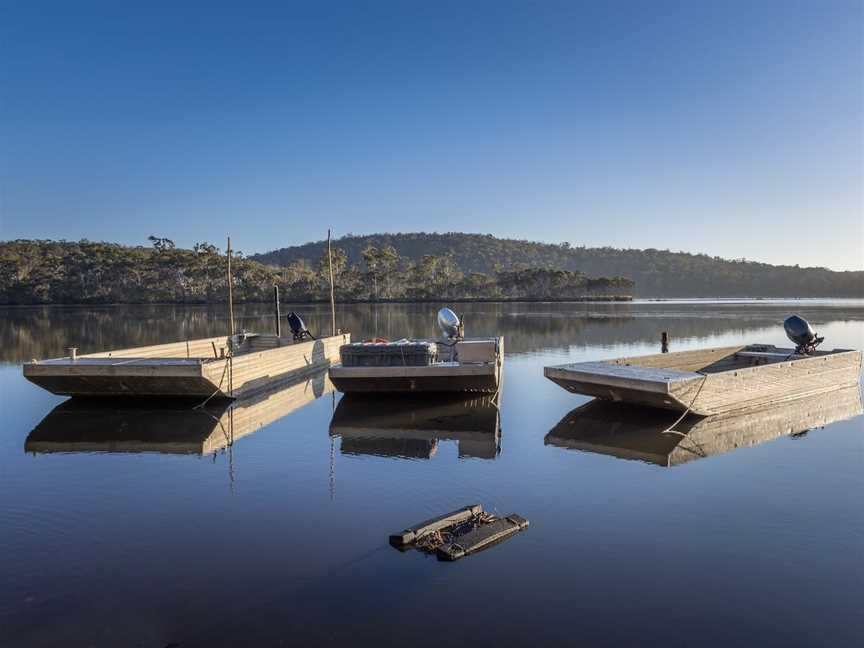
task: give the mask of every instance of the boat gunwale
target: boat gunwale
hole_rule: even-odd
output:
[[[295,341],[270,348],[243,350],[235,354],[217,357],[199,355],[181,356],[161,356],[145,355],[137,356],[119,355],[115,356],[111,354],[167,347],[179,344],[197,344],[220,340],[227,340],[227,336],[221,336],[191,340],[183,340],[156,345],[115,349],[78,355],[74,361],[69,355],[53,358],[35,359],[21,364],[25,368],[37,366],[52,367],[78,367],[82,366],[105,367],[119,367],[138,364],[142,366],[199,366],[225,361],[230,358],[239,359],[256,354],[261,354],[298,347],[302,345],[324,342],[333,338],[345,338],[349,333],[339,333],[332,336]],[[275,339],[275,334],[255,334],[255,337]],[[282,335],[281,340],[291,339]]]

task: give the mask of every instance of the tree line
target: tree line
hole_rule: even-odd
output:
[[[364,250],[371,246],[378,249],[392,248],[397,256],[404,256],[417,264],[424,255],[449,256],[467,277],[475,272],[489,276],[517,268],[535,268],[578,272],[597,277],[628,277],[634,281],[638,295],[644,297],[864,297],[864,271],[837,272],[825,268],[767,264],[743,259],[725,259],[715,256],[654,249],[625,249],[609,247],[590,247],[568,243],[553,244],[511,239],[500,239],[490,235],[457,233],[419,233],[348,235],[338,240],[337,245],[346,252],[350,263],[360,263]],[[312,262],[319,257],[326,244],[320,241],[252,256],[265,264],[284,266],[303,260]]]
[[[18,240],[0,243],[0,304],[173,303],[203,304],[222,303],[226,298],[228,282],[226,257],[216,245],[202,241],[190,249],[177,248],[169,238],[150,236],[150,246],[124,246],[110,243],[86,241]],[[631,280],[622,276],[590,277],[576,270],[520,265],[487,273],[463,270],[451,254],[425,254],[414,260],[399,254],[392,246],[369,245],[362,250],[358,261],[353,263],[347,251],[338,246],[331,251],[336,298],[341,301],[605,299],[630,296],[635,286]],[[326,252],[313,261],[299,259],[282,266],[272,266],[236,253],[232,262],[232,289],[237,302],[270,301],[274,284],[279,286],[284,301],[311,302],[329,299],[329,267]]]

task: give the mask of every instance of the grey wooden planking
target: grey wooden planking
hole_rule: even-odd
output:
[[[745,346],[691,351],[548,367],[544,369],[545,376],[569,391],[616,401],[622,401],[682,411],[689,410],[702,416],[774,403],[829,391],[844,385],[858,384],[861,365],[861,352],[838,349],[818,352],[807,356],[794,355],[793,351],[768,345]]]
[[[131,364],[146,366],[164,366],[187,365],[195,366],[201,364],[202,360],[198,358],[150,358],[146,357],[136,358],[121,357],[113,358],[102,358],[80,357],[75,360],[68,358],[63,358],[43,360],[33,364],[48,365],[54,367],[104,366],[117,366]]]
[[[373,366],[347,367],[340,365],[330,366],[330,377],[337,389],[344,393],[400,393],[423,392],[467,392],[494,393],[498,391],[502,373],[504,356],[503,337],[489,339],[497,340],[498,356],[494,362],[476,363],[442,362],[424,366]]]
[[[283,338],[279,338],[280,346],[257,352],[250,352],[246,340],[243,351],[230,360],[232,372],[227,371],[228,359],[196,355],[223,337],[90,354],[75,359],[62,358],[24,363],[22,370],[25,378],[49,391],[60,395],[170,397],[242,397],[264,388],[272,381],[295,377],[326,367],[337,357],[339,345],[350,340],[350,333],[315,340],[289,343]],[[188,358],[180,355],[188,350]]]
[[[681,371],[673,369],[646,367],[635,365],[618,365],[600,361],[594,362],[583,362],[557,366],[547,368],[563,375],[570,373],[584,374],[633,380],[660,382],[667,382],[700,378],[701,374],[689,371]]]

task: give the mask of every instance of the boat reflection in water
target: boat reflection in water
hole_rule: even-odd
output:
[[[679,416],[676,412],[600,400],[594,400],[570,412],[545,436],[545,444],[559,447],[608,455],[624,459],[638,460],[668,467],[719,454],[742,447],[752,446],[786,435],[796,435],[818,427],[857,416],[862,413],[862,402],[859,387],[853,386],[817,396],[784,403],[770,407],[706,417],[689,416],[674,426],[674,432],[666,432]]]
[[[189,403],[155,402],[139,403],[119,402],[115,400],[67,400],[56,407],[31,431],[25,442],[25,451],[35,453],[82,452],[129,453],[147,452],[208,455],[230,447],[238,440],[291,413],[333,389],[325,370],[301,379],[270,384],[253,396],[234,401],[212,401],[202,408],[194,409]]]
[[[500,451],[500,426],[498,406],[492,396],[466,398],[462,396],[378,396],[367,394],[347,394],[341,399],[334,413],[330,427],[330,436],[341,436],[341,453],[352,455],[370,455],[416,459],[429,459],[435,455],[440,441],[456,441],[460,458],[495,459]]]

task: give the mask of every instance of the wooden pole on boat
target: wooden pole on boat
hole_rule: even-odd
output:
[[[232,255],[231,248],[231,240],[229,235],[227,241],[227,274],[228,296],[229,322],[229,335],[232,336],[235,334],[235,328],[233,304],[233,294],[231,262]]]
[[[278,285],[274,284],[274,303],[275,325],[275,331],[277,338],[281,337],[281,317],[280,306],[279,289]]]
[[[230,346],[233,342],[233,337],[235,333],[235,327],[233,303],[233,286],[231,264],[232,253],[231,252],[231,240],[229,235],[227,238],[227,272],[228,294],[229,319],[229,356],[227,360],[228,364],[229,394],[233,397],[233,353]]]
[[[331,238],[331,232],[328,228],[327,237],[327,246],[328,262],[330,285],[331,318],[331,335],[335,336],[336,334],[335,299],[334,286],[334,279],[332,261]]]

